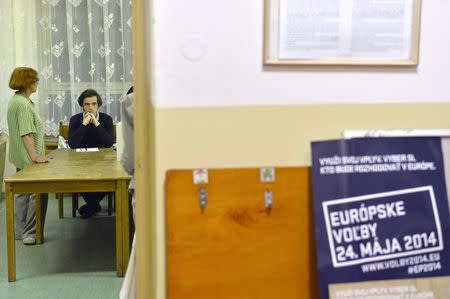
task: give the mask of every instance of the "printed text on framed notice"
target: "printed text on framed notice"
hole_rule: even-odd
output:
[[[269,65],[398,65],[412,66],[418,63],[421,0],[347,0],[343,1],[327,0],[265,0],[264,49],[264,64]]]

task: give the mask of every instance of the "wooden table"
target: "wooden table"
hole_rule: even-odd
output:
[[[43,244],[43,221],[41,217],[41,204],[40,193],[100,192],[115,192],[116,198],[116,266],[117,276],[123,276],[127,267],[130,250],[130,225],[128,185],[131,178],[116,159],[116,152],[111,149],[101,149],[96,152],[77,152],[72,149],[58,149],[49,155],[50,163],[33,164],[5,180],[6,198],[7,232],[8,272],[8,282],[16,281],[16,269],[14,219],[14,193],[36,193],[36,244]]]

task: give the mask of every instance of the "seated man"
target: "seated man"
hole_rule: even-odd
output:
[[[98,108],[102,105],[102,100],[99,94],[93,89],[87,89],[81,93],[78,99],[78,103],[82,107],[83,112],[72,116],[69,123],[69,137],[68,141],[71,148],[105,147],[106,148],[113,146],[113,125],[112,118],[108,115],[102,112],[98,112]],[[81,218],[85,219],[89,218],[97,213],[101,211],[100,202],[106,193],[100,192],[92,192],[88,193],[81,193],[86,203],[78,209]],[[87,171],[95,171],[95,169],[89,170],[88,164],[86,167]]]

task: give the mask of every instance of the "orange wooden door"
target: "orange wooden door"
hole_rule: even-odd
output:
[[[193,185],[192,170],[169,170],[166,178],[167,220],[167,283],[168,299],[210,299],[227,298],[238,299],[279,298],[283,299],[306,298],[317,298],[317,278],[312,211],[310,168],[304,167],[276,168],[276,179],[274,183],[261,183],[259,179],[259,168],[247,169],[209,169],[209,183],[205,185]],[[273,194],[273,208],[269,211],[265,209],[264,190],[271,190]],[[199,190],[203,186],[207,191],[207,205],[202,213],[199,202]]]

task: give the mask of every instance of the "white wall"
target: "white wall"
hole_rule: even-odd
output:
[[[220,1],[195,0],[191,1],[174,0],[168,1],[155,0],[155,21],[156,39],[155,43],[156,89],[155,105],[160,108],[176,107],[297,104],[401,102],[431,102],[450,100],[450,25],[450,1],[439,0],[431,1],[422,1],[421,36],[420,40],[419,63],[418,68],[390,67],[262,67],[263,33],[263,0],[240,1],[236,0]]]

